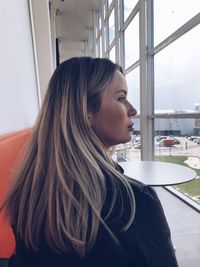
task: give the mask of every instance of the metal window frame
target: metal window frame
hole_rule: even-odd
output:
[[[124,7],[124,2],[123,0],[119,0],[119,63],[124,71],[125,73],[125,52],[124,35],[123,25],[124,23],[124,11],[123,13]]]
[[[141,0],[139,3],[139,22],[140,44],[140,123],[141,131],[140,129],[141,137],[141,144],[142,148],[141,153],[141,160],[154,160],[154,121],[153,117],[154,111],[154,60],[153,56],[147,53],[148,49],[153,49],[153,0]]]
[[[114,0],[114,7],[115,11],[114,9],[115,23],[115,62],[119,64],[119,55],[120,57],[119,52],[119,7],[118,2],[119,4],[118,0]]]

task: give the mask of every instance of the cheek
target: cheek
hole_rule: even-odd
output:
[[[110,105],[105,108],[101,108],[101,110],[93,117],[94,119],[92,125],[92,127],[96,134],[102,141],[106,147],[109,147],[120,143],[129,141],[127,134],[128,133],[126,129],[127,125],[127,114],[125,106],[124,106],[120,104],[116,104],[114,105]]]
[[[115,105],[107,107],[106,109],[102,109],[97,115],[96,119],[95,124],[98,129],[102,128],[106,128],[112,130],[113,128],[117,128],[121,127],[125,123],[127,118],[126,113],[125,107],[119,104],[115,104]]]
[[[115,123],[116,125],[122,123],[126,121],[127,117],[127,113],[125,108],[122,104],[118,104],[110,110],[110,113],[107,113],[107,116],[110,121],[113,121],[113,125]]]
[[[116,112],[114,115],[107,115],[106,120],[106,121],[108,125],[108,126],[112,127],[116,127],[114,128],[118,127],[123,124],[124,120],[124,118],[123,114],[119,113]]]

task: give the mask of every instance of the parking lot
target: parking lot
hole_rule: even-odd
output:
[[[189,158],[191,158],[189,162],[188,160],[188,165],[191,164],[195,167],[200,169],[200,144],[198,144],[190,140],[185,137],[175,137],[175,139],[179,141],[179,144],[175,144],[171,146],[167,147],[163,146],[160,146],[158,140],[157,142],[155,137],[155,156],[185,156]],[[125,145],[120,145],[117,150],[118,158],[123,157],[121,158],[125,158],[129,160],[140,160],[141,158],[141,147],[140,136],[134,136],[130,142]]]

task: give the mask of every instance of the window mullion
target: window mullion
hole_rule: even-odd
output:
[[[147,0],[141,0],[139,7],[139,17],[140,39],[140,113],[141,131],[140,129],[141,135],[141,147],[142,145],[141,158],[143,160],[154,160],[154,132],[153,119],[150,117],[153,115],[154,105],[154,100],[153,102],[154,96],[153,92],[154,87],[153,85],[154,81],[153,76],[154,76],[153,63],[153,57],[146,52],[153,47],[153,23],[152,18],[153,18],[152,14],[153,10],[153,1],[151,0],[145,1]]]

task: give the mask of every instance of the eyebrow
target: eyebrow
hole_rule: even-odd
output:
[[[127,95],[127,91],[125,89],[121,89],[117,91],[116,90],[116,95],[117,93],[121,93],[121,92],[125,94],[126,95]]]

